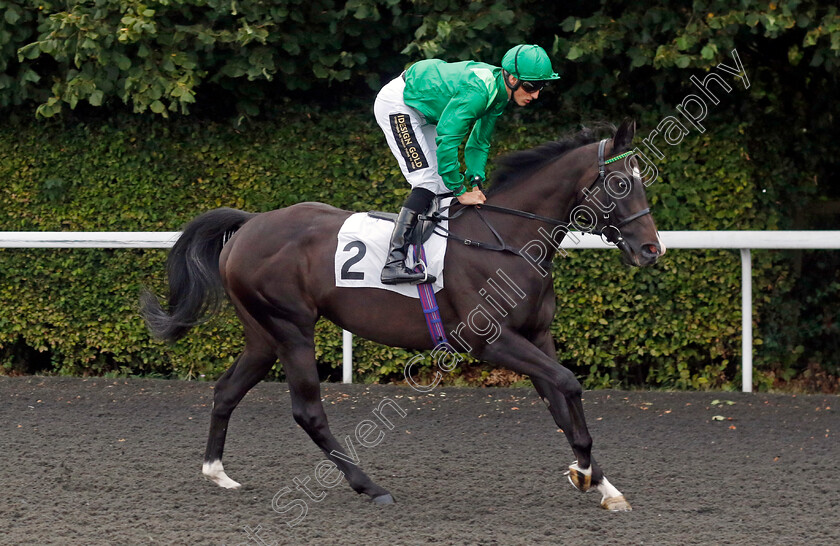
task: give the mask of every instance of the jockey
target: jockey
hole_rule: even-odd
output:
[[[435,195],[452,192],[462,205],[484,204],[485,197],[480,187],[473,187],[484,179],[491,138],[496,120],[511,101],[522,107],[538,98],[540,92],[549,80],[559,80],[544,49],[539,46],[523,44],[513,47],[503,56],[501,68],[479,62],[469,61],[450,63],[436,59],[419,61],[381,89],[375,100],[374,115],[412,190],[400,210],[391,238],[389,252],[381,277],[382,284],[434,282],[433,276],[406,268],[405,261],[411,234],[419,214],[425,211]],[[458,153],[459,146],[469,135],[464,152],[466,172],[462,177]]]

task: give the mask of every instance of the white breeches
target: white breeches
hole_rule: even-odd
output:
[[[380,90],[374,104],[374,112],[377,122],[384,133],[389,147],[397,160],[401,170],[406,179],[413,188],[419,187],[440,194],[450,191],[445,185],[437,171],[436,142],[436,126],[428,123],[422,114],[405,103],[403,97],[405,83],[401,76],[394,79]]]

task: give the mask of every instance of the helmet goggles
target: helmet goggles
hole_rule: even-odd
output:
[[[549,82],[544,80],[539,80],[535,81],[521,81],[521,88],[527,93],[531,94],[540,91],[546,87]]]

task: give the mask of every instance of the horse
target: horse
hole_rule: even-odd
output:
[[[204,476],[225,489],[241,486],[224,472],[222,457],[230,416],[247,392],[265,377],[278,358],[283,365],[290,392],[293,417],[356,491],[378,504],[393,504],[394,497],[348,460],[332,454],[343,449],[330,430],[322,403],[315,356],[314,327],[321,316],[350,332],[381,344],[416,350],[435,349],[417,300],[382,289],[336,287],[334,263],[338,231],[351,213],[322,203],[306,202],[259,214],[223,207],[203,213],[187,223],[167,258],[168,290],[167,308],[147,289],[141,295],[141,311],[153,336],[173,342],[218,310],[226,295],[244,328],[244,350],[216,383],[207,444],[202,469]],[[631,510],[630,504],[610,482],[592,456],[592,441],[584,416],[581,385],[572,372],[557,362],[556,348],[549,329],[556,307],[550,263],[571,226],[599,234],[617,245],[626,264],[636,266],[652,265],[665,251],[650,212],[636,154],[630,151],[636,123],[626,119],[610,138],[599,141],[587,128],[566,138],[501,157],[484,205],[462,207],[450,216],[445,260],[446,284],[436,295],[445,330],[455,334],[458,325],[468,323],[486,291],[481,287],[498,270],[515,282],[521,302],[497,318],[498,330],[491,341],[480,328],[460,328],[456,332],[467,351],[479,360],[528,376],[573,450],[576,460],[565,473],[578,491],[597,490],[602,494],[600,506],[613,511]],[[534,245],[550,234],[551,244]]]

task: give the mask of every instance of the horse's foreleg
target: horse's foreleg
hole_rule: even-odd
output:
[[[232,412],[248,391],[266,376],[276,360],[275,353],[269,348],[252,343],[246,345],[245,349],[235,362],[218,381],[215,387],[213,407],[211,414],[211,423],[202,471],[207,478],[224,488],[238,488],[240,484],[228,477],[223,468],[222,459],[228,424]]]
[[[315,443],[337,467],[357,493],[368,495],[377,504],[390,504],[395,501],[389,492],[376,484],[357,466],[360,462],[352,439],[348,436],[347,445],[341,445],[331,433],[321,401],[320,384],[317,372],[313,340],[302,338],[296,342],[288,339],[284,341],[285,350],[281,356],[289,385],[294,419],[306,432]]]
[[[593,487],[602,494],[601,506],[612,511],[626,511],[632,508],[620,492],[609,482],[599,466],[591,455],[591,448],[592,442],[584,421],[577,423],[572,415],[577,414],[583,416],[582,404],[579,395],[570,400],[565,396],[551,388],[549,384],[540,379],[531,378],[541,398],[547,403],[557,425],[562,429],[571,445],[577,459],[569,468],[567,473],[570,481],[575,488],[584,492]],[[571,407],[580,408],[574,411],[570,411]],[[589,437],[588,441],[581,440]]]
[[[588,490],[590,481],[598,481],[602,475],[600,469],[592,458],[591,453],[592,440],[584,420],[576,419],[571,409],[575,406],[575,399],[580,400],[580,396],[574,392],[568,396],[554,388],[546,381],[538,378],[532,378],[535,387],[542,400],[546,403],[550,412],[556,423],[564,433],[576,457],[576,464],[587,476],[585,484],[581,484],[578,488],[584,490]]]
[[[585,422],[580,391],[576,389],[570,398],[552,388],[551,384],[539,378],[531,378],[539,395],[547,404],[554,419],[566,436],[576,456],[576,462],[569,466],[568,477],[573,486],[582,491],[587,491],[593,486],[602,494],[601,507],[615,511],[632,509],[625,498],[607,479],[591,454],[592,441]],[[535,345],[546,355],[556,361],[556,351],[550,332],[546,331],[535,339]]]
[[[591,455],[592,441],[586,423],[581,399],[582,387],[571,371],[557,363],[552,342],[547,332],[533,343],[513,332],[507,331],[494,343],[483,351],[482,358],[502,365],[514,371],[530,376],[542,399],[548,403],[551,414],[566,436],[577,459],[569,468],[570,482],[583,492],[593,486],[603,494],[601,506],[613,510],[630,510],[629,506],[619,492],[606,479]]]

